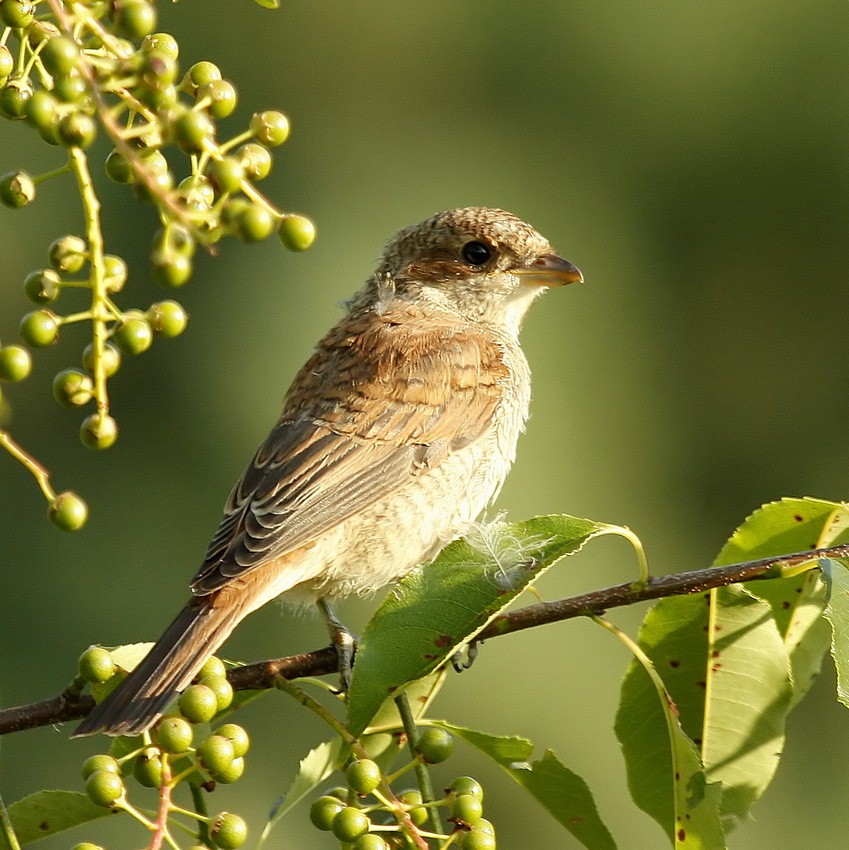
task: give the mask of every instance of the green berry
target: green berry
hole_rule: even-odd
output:
[[[207,61],[202,61],[192,65],[187,74],[183,84],[187,90],[193,93],[206,84],[222,79],[221,71],[215,64]]]
[[[193,269],[191,257],[174,251],[163,250],[154,252],[151,259],[154,275],[160,284],[169,288],[176,288],[182,286],[190,279]]]
[[[64,36],[60,36],[51,39],[45,44],[40,54],[40,58],[46,69],[51,75],[55,76],[68,74],[72,69],[76,68],[79,58],[79,49],[73,39]]]
[[[149,748],[144,751],[134,760],[133,773],[134,778],[144,787],[155,788],[161,787],[162,783],[162,761],[159,752],[156,748]]]
[[[28,349],[14,344],[0,348],[0,381],[13,382],[20,382],[28,377],[32,368],[32,359]]]
[[[104,256],[104,282],[107,292],[113,294],[121,291],[126,283],[128,272],[127,263],[120,257],[108,254]]]
[[[346,770],[346,780],[352,791],[361,796],[369,794],[379,786],[382,780],[382,775],[379,767],[374,761],[366,759],[352,761]]]
[[[492,823],[488,820],[482,817],[477,823],[474,828],[475,831],[482,832],[490,835],[495,836],[495,829]]]
[[[27,297],[36,304],[49,304],[57,299],[61,290],[61,279],[57,272],[50,269],[43,269],[31,273],[24,279],[24,290]]]
[[[335,819],[345,806],[341,800],[333,796],[325,795],[314,801],[310,808],[310,820],[316,828],[322,831],[331,831]]]
[[[103,771],[117,775],[120,775],[120,767],[117,761],[111,756],[104,754],[98,754],[88,758],[83,764],[81,770],[83,780],[87,780],[92,774],[98,771]]]
[[[18,28],[27,27],[33,19],[35,14],[35,3],[28,0],[4,0],[0,5],[0,20],[9,27]]]
[[[10,76],[14,68],[14,58],[11,52],[6,45],[0,45],[0,81],[3,81]]]
[[[175,141],[183,150],[189,153],[201,153],[213,141],[215,127],[208,115],[201,111],[193,110],[185,110],[173,121],[172,130]]]
[[[33,92],[32,87],[28,80],[15,79],[8,82],[0,91],[0,113],[13,120],[18,120],[25,117],[27,104]],[[4,8],[6,4],[0,4],[0,11]]]
[[[462,776],[455,779],[451,784],[447,790],[455,795],[471,795],[478,798],[479,800],[483,800],[484,793],[482,787],[479,782],[472,777],[468,776]]]
[[[239,191],[245,176],[245,170],[241,162],[236,157],[227,157],[213,162],[210,168],[210,177],[221,193],[231,193]]]
[[[324,796],[331,796],[343,802],[343,803],[347,801],[349,797],[349,788],[341,786],[337,786],[327,790]]]
[[[0,201],[6,206],[12,208],[20,208],[29,204],[34,200],[36,192],[35,184],[31,176],[23,171],[7,173],[0,178]]]
[[[105,164],[106,173],[110,180],[119,184],[129,184],[135,181],[135,176],[132,167],[124,155],[116,149],[113,149],[107,157]]]
[[[433,764],[438,764],[448,759],[453,751],[454,743],[453,736],[445,730],[437,728],[428,728],[422,732],[416,744],[416,749],[426,763]]]
[[[117,372],[120,367],[121,361],[121,353],[115,346],[110,343],[104,343],[102,360],[104,371],[107,378],[112,376]],[[82,362],[85,369],[92,375],[95,373],[95,351],[93,343],[89,343],[83,351]]]
[[[133,317],[123,320],[115,329],[112,339],[115,345],[125,354],[137,355],[142,353],[150,347],[153,339],[153,331],[146,319],[139,317]]]
[[[209,676],[201,679],[199,684],[208,687],[216,696],[218,712],[225,710],[232,704],[234,693],[232,686],[226,678],[221,676]]]
[[[415,789],[410,789],[400,793],[398,796],[399,801],[407,807],[409,816],[415,825],[420,826],[424,825],[428,819],[428,813],[426,808],[421,805],[423,801],[421,792]]]
[[[169,170],[148,172],[146,182],[139,181],[134,184],[134,189],[137,196],[141,200],[148,203],[154,203],[156,199],[164,196],[173,188],[174,182],[174,176]]]
[[[215,734],[231,741],[234,749],[234,754],[236,758],[240,758],[248,752],[250,745],[250,740],[248,734],[244,728],[233,723],[223,725],[215,730]]]
[[[290,129],[289,121],[282,113],[275,111],[266,111],[253,114],[249,125],[251,131],[259,142],[270,147],[275,147],[285,142],[289,135]]]
[[[194,255],[195,249],[195,242],[190,230],[181,224],[170,222],[167,226],[157,231],[154,237],[152,247],[153,251],[172,251],[190,257]],[[185,180],[180,184],[182,189],[186,181]],[[195,178],[186,178],[190,180]]]
[[[267,238],[274,232],[275,224],[275,218],[266,208],[255,204],[249,203],[243,207],[240,207],[238,215],[236,215],[233,228],[236,234],[246,242],[256,242]]]
[[[146,313],[146,317],[150,324],[154,333],[167,338],[172,338],[181,334],[186,328],[188,321],[188,317],[182,305],[175,301],[167,300],[153,305]]]
[[[181,181],[178,187],[182,195],[188,203],[193,205],[198,209],[207,209],[211,206],[215,199],[215,191],[210,180],[203,175],[197,174],[193,174]]]
[[[470,794],[462,794],[452,798],[449,802],[450,819],[456,822],[473,828],[481,818],[483,809],[481,799]]]
[[[463,835],[459,844],[460,850],[495,850],[496,846],[496,840],[494,835],[474,828]]]
[[[94,844],[90,842],[82,842],[75,845],[70,850],[105,850],[102,846]]]
[[[58,134],[58,113],[52,122],[40,124],[37,128],[39,135],[46,143],[52,146],[60,146],[60,142]]]
[[[162,84],[156,85],[152,83],[142,83],[136,88],[136,93],[140,101],[144,103],[154,110],[160,112],[172,109],[178,103],[178,95],[176,87],[172,84]]]
[[[214,691],[205,685],[197,684],[188,687],[181,695],[178,704],[181,712],[191,723],[203,723],[208,722],[214,717],[218,710],[218,700]]]
[[[110,772],[101,770],[93,773],[89,776],[85,783],[87,795],[95,805],[110,808],[123,796],[125,791],[123,781],[120,776]]]
[[[203,101],[210,115],[217,119],[225,118],[235,110],[237,103],[237,95],[235,87],[227,80],[214,80],[205,84],[198,89],[197,95],[198,99]]]
[[[247,176],[254,180],[261,180],[268,176],[270,172],[272,164],[272,157],[269,151],[261,145],[257,143],[247,143],[237,150],[236,155],[239,159],[244,169]]]
[[[80,237],[72,235],[67,235],[53,241],[48,250],[48,257],[50,265],[59,272],[68,273],[77,273],[82,269],[88,259],[88,247],[86,241]]]
[[[226,665],[217,656],[211,656],[205,661],[198,674],[198,679],[210,677],[226,677],[227,671]]]
[[[309,248],[315,240],[316,233],[314,224],[306,217],[295,214],[287,214],[280,220],[277,231],[281,242],[286,248],[292,251],[303,251]]]
[[[210,823],[209,834],[214,844],[221,850],[235,850],[243,844],[247,836],[247,825],[242,818],[234,814],[222,812]]]
[[[85,418],[80,428],[80,440],[88,448],[94,450],[104,450],[111,447],[116,442],[118,434],[118,427],[116,421],[107,414],[95,413]]]
[[[388,850],[388,846],[384,840],[376,833],[368,833],[357,839],[353,846],[353,850]]]
[[[92,646],[83,652],[78,660],[78,671],[80,676],[89,683],[100,684],[107,682],[115,673],[117,668],[111,653],[102,647],[98,646]],[[102,758],[109,758],[107,755]]]
[[[40,130],[55,132],[58,102],[52,94],[45,90],[37,90],[28,100],[26,106],[26,118],[28,122]]]
[[[35,347],[46,347],[56,342],[59,337],[59,321],[57,316],[49,310],[43,309],[28,313],[21,320],[19,331],[25,342]]]
[[[146,0],[117,0],[112,5],[112,17],[116,32],[123,37],[130,39],[139,39],[153,32],[157,22],[157,12],[155,7]]]
[[[173,35],[163,32],[149,34],[145,37],[140,48],[143,52],[147,52],[155,50],[160,50],[169,54],[173,59],[177,59],[179,54],[179,45]]]
[[[48,519],[61,530],[68,531],[77,531],[85,525],[88,517],[88,508],[85,502],[75,493],[71,491],[65,491],[57,496],[51,504],[48,510]]]
[[[71,368],[60,371],[55,377],[52,384],[52,391],[55,399],[64,406],[73,407],[85,405],[90,401],[94,393],[94,383],[90,375],[79,370]]]
[[[369,831],[371,824],[367,815],[359,809],[351,806],[344,806],[333,820],[332,829],[333,834],[341,841],[351,843]]]
[[[57,134],[60,144],[66,147],[88,148],[93,142],[97,133],[97,124],[91,116],[81,111],[74,111],[61,118],[57,127]]]
[[[32,46],[36,47],[45,43],[55,38],[60,37],[61,33],[57,26],[47,21],[35,19],[28,24],[26,31],[26,36]]]
[[[210,775],[217,783],[226,784],[230,784],[236,782],[243,775],[245,768],[245,759],[241,757],[237,757],[232,760],[228,766],[221,770],[214,771],[210,771]]]
[[[57,77],[54,81],[54,85],[53,94],[60,100],[68,104],[78,104],[87,96],[88,92],[85,81],[79,73],[74,72]]]
[[[159,89],[164,88],[172,84],[176,78],[178,69],[176,60],[169,52],[162,50],[151,50],[143,54],[143,60],[140,72],[142,82],[149,87]]]
[[[183,718],[178,716],[166,716],[159,721],[155,728],[155,737],[162,750],[168,753],[175,754],[183,753],[189,750],[192,744],[193,736],[193,730],[191,724]]]
[[[237,229],[239,219],[243,214],[251,205],[249,201],[242,197],[235,197],[228,200],[228,201],[221,211],[221,224],[230,232],[235,233]]]

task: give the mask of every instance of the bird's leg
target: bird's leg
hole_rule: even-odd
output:
[[[318,599],[316,603],[325,622],[332,644],[336,649],[338,661],[338,671],[340,675],[342,692],[347,691],[350,685],[354,655],[356,644],[356,638],[341,622],[336,615],[327,599],[323,597]]]

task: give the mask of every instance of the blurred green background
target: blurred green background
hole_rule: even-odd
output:
[[[561,511],[630,526],[642,537],[656,572],[706,566],[742,518],[764,502],[786,495],[847,496],[849,190],[849,6],[841,0],[715,0],[711,3],[599,0],[293,2],[272,13],[243,0],[188,1],[161,5],[161,27],[178,35],[182,65],[213,59],[239,88],[242,106],[229,126],[237,133],[255,108],[281,108],[294,128],[264,188],[283,208],[305,212],[316,221],[320,237],[308,254],[289,255],[274,241],[251,248],[225,242],[217,259],[200,258],[194,280],[178,296],[193,317],[187,334],[125,364],[110,389],[122,436],[110,452],[94,456],[75,437],[81,415],[58,408],[49,393],[53,373],[78,361],[83,334],[68,331],[57,348],[38,354],[34,379],[7,392],[16,411],[12,432],[51,468],[58,489],[75,488],[88,499],[93,513],[84,533],[64,536],[45,521],[42,496],[22,467],[0,454],[0,700],[7,706],[53,695],[70,679],[78,653],[91,642],[111,644],[155,638],[178,609],[232,484],[275,418],[289,379],[374,265],[384,242],[395,230],[447,207],[479,203],[507,208],[533,223],[585,273],[586,285],[548,294],[525,323],[524,343],[535,374],[533,415],[499,505],[514,519]],[[622,849],[649,850],[666,845],[659,828],[630,804],[612,722],[627,654],[590,622],[576,621],[489,643],[470,672],[451,677],[434,713],[495,732],[527,735],[585,777]],[[827,671],[791,720],[785,758],[773,788],[729,841],[735,850],[845,845],[849,824],[849,722],[835,702],[833,676]],[[210,807],[239,811],[256,826],[324,730],[282,695],[272,695],[244,711],[257,751],[242,782],[218,791]],[[69,180],[48,183],[31,209],[0,212],[0,336],[10,342],[26,305],[20,285],[53,238],[82,228]],[[78,767],[98,741],[67,742],[67,727],[11,735],[0,743],[0,789],[7,802],[42,787],[82,788]],[[502,848],[578,846],[508,779],[463,751],[443,775],[470,770],[483,779]],[[154,224],[152,212],[100,175],[109,250],[127,257],[133,270],[121,304],[141,307],[167,296],[152,283],[145,261]],[[247,661],[321,646],[322,626],[271,605],[242,625],[224,654]],[[623,581],[637,569],[625,543],[603,540],[547,577],[541,591],[550,598]],[[3,123],[0,169],[46,170],[59,161],[27,128]],[[51,850],[88,838],[115,848],[141,846],[145,836],[107,823],[41,845]],[[300,810],[269,847],[328,847]],[[345,604],[344,617],[359,628],[375,605],[374,601]],[[629,609],[611,616],[634,634],[643,612]]]

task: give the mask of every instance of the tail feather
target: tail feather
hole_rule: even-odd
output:
[[[75,737],[103,732],[108,735],[137,735],[148,729],[158,718],[175,695],[189,683],[212,653],[223,643],[243,615],[240,605],[219,604],[219,593],[193,599],[180,613],[146,656],[119,686],[95,708],[73,733]]]

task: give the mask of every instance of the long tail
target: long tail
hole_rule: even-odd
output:
[[[175,695],[189,683],[206,661],[224,641],[246,613],[243,606],[233,599],[226,588],[213,594],[192,599],[176,618],[142,661],[108,697],[98,704],[74,732],[75,737],[102,732],[112,736],[141,734],[155,722]]]

